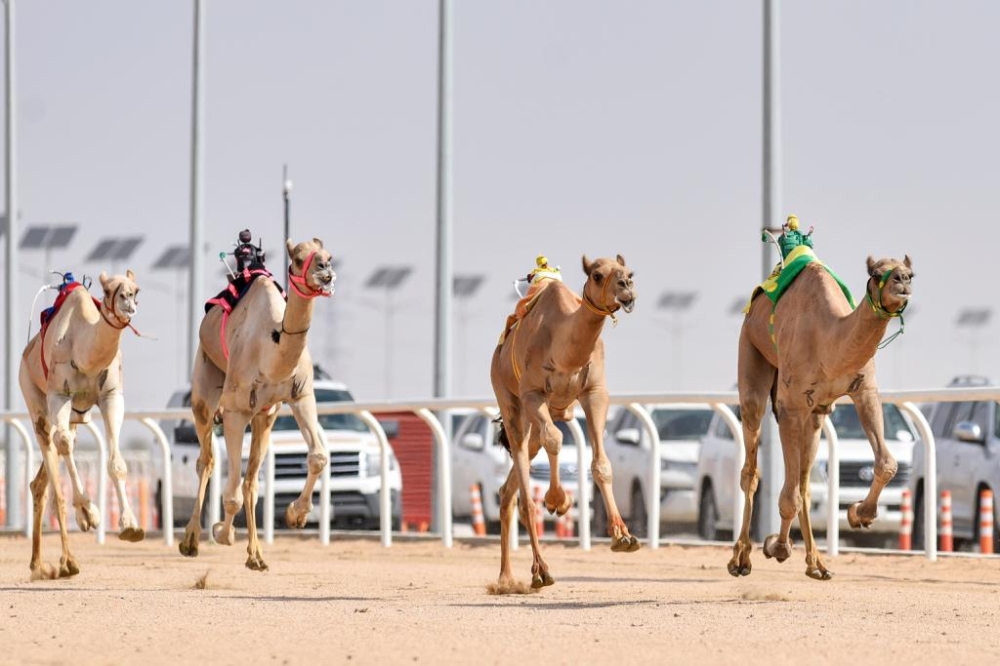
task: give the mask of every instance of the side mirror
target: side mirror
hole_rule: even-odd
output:
[[[478,433],[466,433],[459,442],[461,447],[478,451],[485,449],[485,440],[482,434]]]
[[[198,444],[198,440],[194,424],[188,421],[184,421],[174,429],[174,443],[191,443]]]
[[[962,421],[957,423],[954,429],[954,436],[957,440],[965,442],[977,443],[981,444],[985,442],[980,426],[974,422],[966,421]]]
[[[636,428],[625,428],[617,432],[615,436],[617,441],[623,444],[638,445],[641,440],[641,436],[640,431]]]

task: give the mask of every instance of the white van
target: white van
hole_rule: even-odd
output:
[[[325,435],[329,453],[332,511],[331,528],[378,529],[380,517],[379,500],[381,488],[378,439],[356,414],[319,415],[319,424]],[[275,453],[275,513],[279,518],[288,504],[299,496],[307,475],[307,448],[294,417],[288,415],[277,418],[271,434],[271,444]],[[163,421],[161,425],[170,442],[173,478],[175,527],[186,524],[194,507],[198,488],[197,465],[199,446],[192,422]],[[354,401],[345,384],[317,378],[313,383],[317,404]],[[390,488],[393,529],[399,529],[401,518],[402,479],[399,464],[390,448]],[[190,389],[175,391],[168,403],[168,407],[190,407]],[[318,482],[313,495],[313,509],[306,524],[317,524],[319,515]],[[258,524],[263,518],[263,464],[259,479]],[[242,469],[245,474],[249,451],[250,433],[244,436]],[[225,444],[220,440],[222,478],[225,483],[227,466]],[[236,525],[245,525],[245,515],[241,512],[235,521]],[[216,436],[221,437],[221,427],[216,427]],[[163,506],[158,487],[157,500]],[[203,506],[203,522],[206,512]]]

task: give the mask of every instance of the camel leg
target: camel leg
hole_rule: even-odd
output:
[[[810,447],[802,453],[799,480],[801,506],[799,514],[799,522],[806,552],[806,575],[817,580],[830,580],[833,574],[826,567],[819,553],[813,534],[810,515],[811,499],[811,493],[809,481],[810,472],[814,463],[816,452],[818,448],[820,431],[818,427]],[[826,415],[819,415],[820,420]]]
[[[550,480],[549,487],[544,496],[544,504],[550,514],[564,515],[571,507],[569,497],[561,485],[559,477],[559,462],[558,457],[562,444],[562,433],[553,423],[547,404],[543,402],[536,406],[530,417],[532,422],[540,425],[532,431],[537,433],[539,437],[531,438],[529,453],[529,464],[537,452],[535,446],[545,449],[550,465]]]
[[[814,414],[807,414],[804,418],[798,413],[782,408],[778,419],[784,462],[784,479],[778,500],[780,521],[779,533],[767,536],[763,546],[763,552],[767,558],[773,557],[782,563],[791,555],[792,547],[790,532],[792,522],[803,510],[800,488],[801,468],[801,451],[807,450],[811,443],[818,435],[818,417]]]
[[[120,509],[119,528],[119,540],[137,542],[144,539],[144,531],[136,519],[127,495],[127,468],[119,448],[119,438],[124,416],[124,397],[118,388],[103,391],[99,398],[98,405],[104,421],[108,447],[108,472],[115,489]]]
[[[29,566],[33,579],[41,576],[41,569],[42,565],[41,552],[42,523],[49,490],[49,481],[44,459],[35,477],[30,485],[33,501],[33,511],[32,554]]]
[[[604,502],[608,519],[608,534],[612,539],[611,550],[617,552],[634,552],[642,546],[635,536],[631,535],[617,507],[613,493],[611,463],[606,454],[603,441],[608,405],[608,394],[603,388],[594,388],[583,393],[578,399],[586,416],[588,433],[593,453],[591,468],[593,479],[599,490]],[[581,483],[585,477],[581,470]]]
[[[325,437],[320,433],[314,393],[309,393],[297,401],[289,404],[302,434],[308,450],[307,460],[308,464],[307,476],[303,489],[298,498],[288,505],[286,512],[286,525],[291,528],[300,528],[304,527],[312,507],[312,495],[316,484],[328,463],[328,454]]]
[[[228,470],[226,483],[222,495],[225,514],[224,519],[212,526],[213,536],[216,542],[225,545],[232,545],[235,541],[235,529],[232,521],[243,506],[243,495],[240,489],[242,481],[242,455],[244,434],[252,416],[250,412],[226,409],[223,414],[223,430],[226,443]]]
[[[42,447],[42,454],[53,493],[54,505],[53,509],[57,511],[62,547],[62,554],[60,560],[59,577],[69,577],[79,573],[79,567],[70,551],[67,524],[65,499],[62,490],[58,464],[59,454],[71,452],[75,433],[70,428],[71,401],[68,396],[57,394],[48,395],[48,413],[55,426],[51,444]],[[96,525],[99,519],[97,514],[88,517]]]
[[[510,553],[510,533],[514,517],[513,513],[519,491],[519,481],[513,466],[509,472],[506,480],[499,490],[499,502],[501,533],[500,537],[501,553],[501,566],[497,587],[501,590],[509,590],[513,588],[515,581],[512,569]],[[519,407],[508,399],[508,403],[500,405],[504,416],[503,425],[508,439],[511,443],[523,441],[523,434],[520,427],[521,417]],[[522,518],[522,522],[531,523],[530,519],[526,520]],[[522,513],[526,512],[528,507],[522,507]]]
[[[199,478],[198,493],[191,517],[186,526],[184,536],[178,544],[180,553],[185,556],[196,557],[199,549],[201,529],[201,514],[207,491],[207,485],[215,464],[212,445],[214,418],[219,402],[226,375],[208,360],[200,345],[192,378],[192,393],[191,400],[194,423],[200,446],[196,468]]]
[[[740,531],[733,549],[733,556],[726,567],[732,576],[748,576],[752,569],[750,557],[753,547],[750,537],[750,528],[754,497],[760,481],[757,458],[762,422],[776,371],[746,338],[744,329],[740,339],[738,369],[740,404],[745,451],[745,461],[741,471],[740,487],[744,494],[744,509]]]
[[[269,568],[263,559],[256,524],[256,505],[258,494],[258,472],[270,442],[270,433],[277,416],[277,410],[273,410],[273,414],[265,413],[257,414],[253,420],[250,451],[246,474],[243,484],[243,497],[248,529],[248,558],[245,565],[252,570],[265,571]]]
[[[77,523],[80,529],[85,532],[99,525],[101,518],[100,509],[92,502],[83,485],[76,465],[74,455],[76,436],[76,427],[72,426],[73,435],[69,440],[70,449],[64,453],[60,452],[65,461],[73,492],[73,506],[75,507]]]
[[[517,479],[522,515],[526,515],[529,520],[526,529],[530,542],[533,558],[531,587],[535,589],[551,585],[555,582],[549,573],[547,565],[542,558],[539,539],[536,526],[538,508],[529,496],[530,479],[529,472],[531,458],[530,453],[535,452],[540,448],[545,424],[542,415],[547,415],[543,394],[532,391],[521,396],[521,400],[528,423],[526,430],[526,437],[511,441],[511,450],[513,461],[513,471]]]
[[[850,395],[854,402],[860,423],[865,431],[874,452],[874,476],[867,496],[861,501],[849,506],[847,516],[851,528],[869,528],[877,515],[878,499],[883,489],[895,476],[897,469],[897,463],[884,441],[884,424],[882,407],[875,388],[871,387]]]

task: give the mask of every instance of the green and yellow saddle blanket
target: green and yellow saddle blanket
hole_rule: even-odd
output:
[[[837,282],[853,310],[856,306],[853,297],[845,283],[827,266],[818,259],[810,247],[800,245],[790,252],[784,262],[784,269],[779,265],[766,280],[755,288],[749,301],[743,311],[747,313],[754,298],[761,292],[765,293],[772,302],[772,309],[776,306],[780,298],[794,280],[809,263],[818,262]]]

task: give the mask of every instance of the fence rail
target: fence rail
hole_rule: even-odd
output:
[[[412,411],[430,427],[437,448],[438,506],[438,530],[444,547],[452,547],[452,530],[450,445],[438,415],[457,408],[489,412],[497,408],[494,399],[430,399],[409,401],[361,402],[317,405],[318,415],[356,413],[376,435],[380,446],[380,534],[383,547],[392,545],[390,498],[388,439],[375,414]],[[721,415],[733,433],[736,451],[734,487],[739,489],[739,476],[745,457],[742,428],[731,407],[739,404],[738,393],[732,392],[680,392],[623,394],[610,396],[610,403],[632,411],[640,420],[651,442],[649,478],[651,489],[660,487],[660,437],[645,406],[674,403],[705,403]],[[917,403],[965,401],[1000,401],[1000,387],[887,390],[879,395],[884,403],[895,404],[910,415],[918,429],[925,454],[925,497],[937,497],[936,447],[931,429]],[[125,418],[144,424],[154,435],[153,444],[162,459],[162,522],[165,545],[173,545],[173,497],[169,441],[157,421],[192,418],[189,409],[127,411]],[[834,556],[839,548],[839,482],[836,432],[828,417],[823,424],[829,447],[827,551]],[[34,463],[33,448],[26,426],[28,415],[22,412],[0,412],[0,420],[11,423],[26,451],[24,487],[25,501],[24,531],[30,537],[32,527],[29,482]],[[264,502],[264,540],[272,543],[274,526],[274,446],[270,447],[265,465]],[[934,500],[924,502],[924,553],[929,561],[937,560],[937,509]],[[589,486],[581,482],[579,492],[579,547],[585,551],[591,548]],[[319,538],[324,545],[330,543],[330,494],[329,473],[320,477],[320,513]],[[660,505],[657,493],[649,493],[647,500],[648,546],[659,547]],[[106,445],[104,436],[92,423],[88,426],[98,444],[99,465],[98,496],[105,499],[107,483]],[[221,485],[221,464],[215,464],[209,499],[211,522],[219,520]],[[103,501],[97,541],[104,544],[108,503]],[[741,491],[734,492],[734,521],[742,515],[744,500]],[[581,477],[587,466],[584,447],[577,447]],[[583,433],[574,419],[568,423],[578,441],[583,441]],[[213,450],[216,461],[221,460],[222,445],[213,436]],[[6,483],[17,483],[14,470],[6,470]],[[284,405],[279,413],[288,416],[292,411]],[[9,516],[8,521],[16,527],[16,517]],[[512,530],[515,540],[517,526]]]

